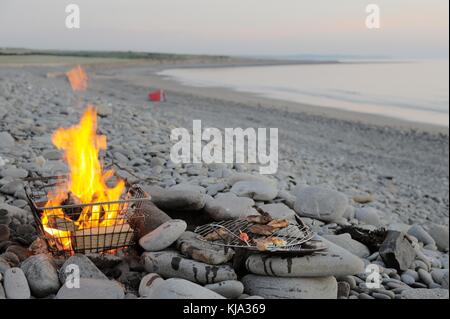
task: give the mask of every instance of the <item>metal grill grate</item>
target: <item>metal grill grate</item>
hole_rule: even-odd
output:
[[[135,185],[127,185],[127,190],[118,201],[104,202],[98,202],[90,204],[84,204],[72,203],[69,193],[64,205],[45,207],[48,200],[47,195],[57,187],[65,185],[68,176],[53,176],[49,177],[25,178],[25,192],[41,237],[47,242],[49,250],[55,255],[61,255],[68,256],[74,253],[94,253],[111,251],[134,244],[136,231],[133,226],[145,215],[141,213],[142,204],[151,198],[141,188]],[[80,218],[81,214],[87,212],[90,216],[89,225],[84,226]],[[42,218],[46,218],[45,226]],[[98,214],[92,214],[95,210]]]
[[[316,234],[298,218],[299,224],[291,222],[287,228],[280,229],[269,236],[264,236],[253,234],[249,228],[258,224],[242,219],[237,220],[231,220],[218,222],[200,226],[195,229],[195,233],[199,234],[201,240],[209,242],[216,245],[235,248],[242,248],[254,251],[258,251],[256,240],[278,238],[286,242],[282,247],[274,246],[267,247],[267,252],[278,253],[310,253],[326,249],[326,247],[319,241],[313,239]],[[205,237],[215,232],[220,239],[212,241],[208,241]],[[245,243],[240,237],[241,232],[246,233],[250,239]],[[218,230],[224,230],[226,235],[222,232]]]

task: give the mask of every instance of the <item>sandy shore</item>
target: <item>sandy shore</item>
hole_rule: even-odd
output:
[[[201,119],[204,126],[223,128],[228,127],[278,127],[280,136],[280,164],[277,178],[291,188],[296,184],[325,185],[343,192],[351,196],[370,193],[377,199],[371,206],[381,211],[389,222],[424,223],[432,222],[448,224],[449,188],[448,128],[444,128],[407,122],[375,116],[273,100],[220,88],[209,89],[184,86],[155,74],[160,70],[173,67],[186,67],[186,63],[147,63],[135,61],[129,64],[89,65],[88,70],[91,77],[90,91],[83,95],[83,100],[93,102],[107,100],[122,107],[149,110],[156,120],[171,127],[192,127],[192,120]],[[0,78],[8,79],[12,82],[24,80],[39,86],[52,87],[67,90],[67,84],[63,78],[47,78],[46,73],[64,71],[68,66],[47,66],[0,67]],[[159,104],[152,104],[145,100],[148,90],[161,87],[168,92],[168,102]],[[235,61],[221,61],[214,66],[236,65]],[[200,66],[211,64],[194,61],[188,65]],[[238,65],[246,62],[241,60]]]

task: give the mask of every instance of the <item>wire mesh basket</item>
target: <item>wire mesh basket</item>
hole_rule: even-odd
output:
[[[46,241],[49,249],[54,255],[70,256],[75,253],[90,253],[109,252],[135,244],[136,231],[134,226],[139,218],[144,218],[141,210],[144,202],[151,199],[138,185],[127,185],[127,191],[116,201],[97,202],[88,204],[77,203],[68,192],[66,199],[59,206],[48,206],[48,194],[57,188],[66,184],[67,176],[53,176],[49,177],[25,178],[25,192],[41,237]]]

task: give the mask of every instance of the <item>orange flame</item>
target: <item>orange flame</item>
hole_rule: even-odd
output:
[[[86,73],[83,68],[79,65],[78,66],[67,72],[66,71],[66,75],[68,79],[73,91],[83,91],[87,89],[88,85],[88,77]]]
[[[96,134],[97,126],[97,115],[94,106],[88,106],[79,124],[69,128],[60,128],[55,131],[52,137],[52,142],[58,149],[63,150],[69,167],[69,178],[67,182],[48,194],[48,200],[45,206],[47,208],[61,206],[71,195],[83,204],[99,203],[98,205],[84,206],[77,220],[73,221],[77,230],[91,228],[111,226],[124,223],[118,216],[123,208],[120,204],[104,204],[104,202],[119,201],[125,189],[125,184],[123,180],[119,180],[114,187],[110,188],[105,182],[114,175],[112,170],[103,171],[98,157],[100,151],[107,149],[106,136]],[[58,239],[58,243],[64,250],[71,249],[70,232],[53,228],[49,221],[49,217],[57,217],[67,220],[71,216],[67,217],[61,208],[47,210],[42,217],[42,221],[45,231],[53,237]]]

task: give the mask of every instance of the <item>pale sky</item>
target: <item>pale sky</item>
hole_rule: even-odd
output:
[[[443,0],[266,0],[47,0],[0,0],[0,47],[20,47],[45,49],[100,50],[126,50],[181,53],[282,55],[297,54],[338,54],[379,55],[408,58],[427,57],[448,58],[449,41],[449,0]],[[81,29],[68,31],[65,26],[65,6],[70,3],[79,4],[81,11]],[[365,25],[365,6],[371,3],[377,3],[381,9],[381,30],[368,30]]]

